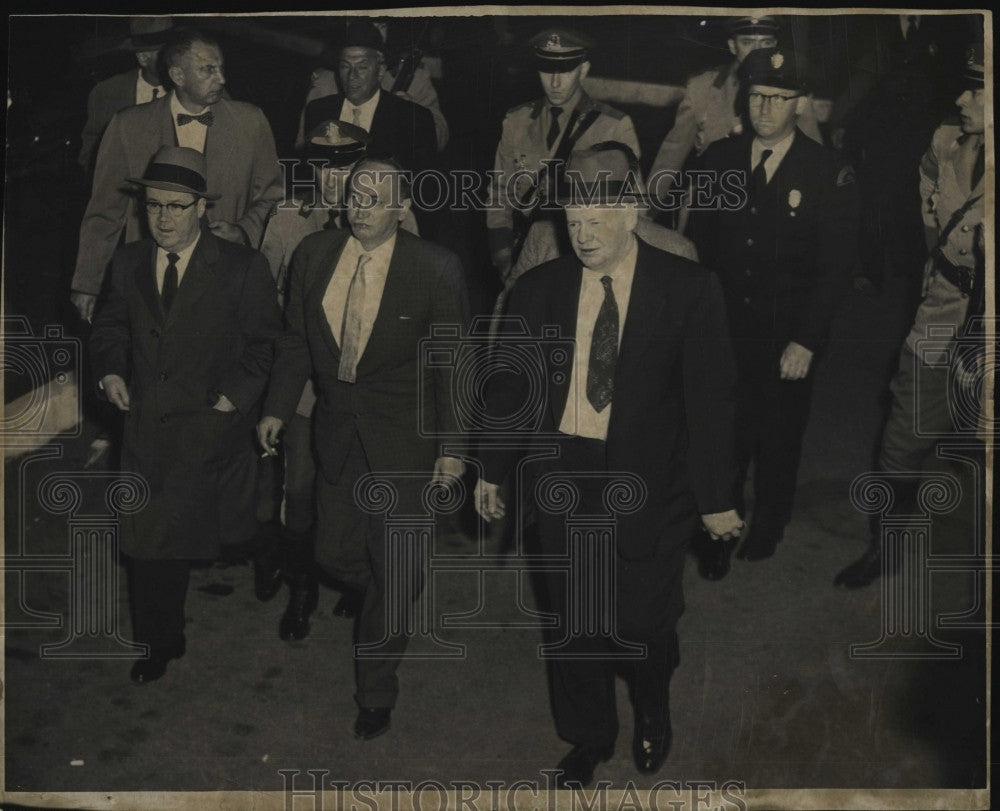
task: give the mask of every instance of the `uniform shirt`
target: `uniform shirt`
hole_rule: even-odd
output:
[[[152,85],[144,79],[141,70],[137,75],[135,100],[136,98],[136,104],[143,104],[165,95],[165,91],[162,85]]]
[[[605,276],[612,276],[612,288],[619,313],[619,351],[629,303],[637,256],[637,244],[633,238],[630,250],[612,271],[600,272],[584,267],[578,303],[574,360],[570,378],[567,400],[559,427],[561,433],[606,441],[613,401],[600,412],[596,411],[588,399],[586,389],[589,361],[595,323],[605,298],[605,291],[601,279]]]
[[[365,278],[366,286],[358,358],[362,357],[378,312],[390,262],[397,237],[393,235],[372,251],[365,251],[360,242],[353,236],[347,240],[323,299],[323,308],[339,347],[341,343],[341,334],[349,290],[357,268],[359,259],[364,253],[371,257],[365,267]]]
[[[501,137],[496,151],[491,184],[490,204],[486,214],[491,256],[496,264],[499,252],[513,246],[514,211],[517,206],[516,200],[528,198],[544,159],[551,157],[567,136],[566,129],[572,111],[567,110],[559,117],[562,124],[560,138],[549,148],[546,141],[550,117],[548,101],[544,97],[511,109],[504,118]],[[598,112],[596,119],[579,137],[573,148],[581,150],[603,141],[617,141],[627,145],[640,155],[638,139],[631,119],[619,110],[592,99],[581,91],[576,106],[579,120],[583,120],[592,109]]]
[[[172,251],[179,257],[177,263],[177,280],[179,288],[194,250],[200,239],[200,231],[199,236],[187,247],[179,251]],[[167,257],[168,251],[157,246],[156,257],[156,265],[155,269],[157,290],[161,295],[166,271],[169,261]]]
[[[208,127],[195,119],[182,126],[178,124],[178,114],[192,114],[182,106],[177,97],[176,92],[172,92],[170,103],[173,122],[178,145],[182,147],[188,147],[204,153]],[[199,115],[210,109],[210,107],[206,107],[194,115]]]
[[[764,166],[766,177],[769,182],[790,148],[795,136],[794,128],[783,140],[772,146],[764,146],[758,138],[754,139],[751,149],[751,159],[750,172],[755,171],[765,149],[770,149],[772,154],[768,158]]]
[[[370,133],[372,128],[372,122],[376,108],[380,99],[381,90],[377,89],[371,98],[360,105],[354,105],[345,97],[342,107],[340,116],[340,120],[357,125],[366,131]],[[357,120],[355,118],[355,110],[359,114]]]

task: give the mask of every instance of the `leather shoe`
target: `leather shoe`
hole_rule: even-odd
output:
[[[363,593],[351,590],[348,590],[343,592],[340,598],[333,609],[333,615],[349,619],[353,619],[360,613],[363,603],[364,597]]]
[[[353,728],[355,739],[370,740],[383,734],[389,730],[391,723],[391,708],[362,708],[359,712]]]
[[[171,659],[181,659],[186,653],[186,639],[182,636],[174,644],[158,648],[151,649],[149,658],[135,662],[131,669],[130,678],[134,683],[143,684],[158,680],[165,674],[168,663]]]
[[[661,768],[669,752],[672,742],[672,728],[668,712],[664,724],[655,723],[650,717],[637,717],[633,739],[633,755],[638,771],[643,774],[654,774]]]
[[[295,575],[290,582],[289,602],[279,624],[279,637],[285,641],[305,639],[310,630],[309,618],[318,604],[318,583],[315,577],[308,575]]]
[[[858,559],[847,566],[835,576],[834,585],[852,589],[862,588],[867,586],[882,575],[882,558],[880,545],[873,545]]]
[[[782,538],[783,529],[781,523],[773,523],[765,519],[754,523],[746,539],[737,552],[736,555],[739,560],[757,561],[769,558],[775,553],[777,544]]]
[[[592,782],[595,768],[600,763],[610,759],[614,750],[613,745],[604,746],[576,745],[562,759],[556,767],[560,772],[555,779],[555,788],[586,787]]]

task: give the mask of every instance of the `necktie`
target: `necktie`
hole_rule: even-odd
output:
[[[611,403],[614,385],[614,376],[618,353],[619,312],[612,288],[612,279],[608,276],[602,276],[601,281],[604,288],[605,296],[595,322],[589,360],[586,388],[587,398],[597,412],[602,411]]]
[[[357,107],[352,108],[353,124],[356,126],[361,127],[361,109]]]
[[[197,115],[193,115],[182,113],[177,113],[177,122],[178,126],[183,126],[193,121],[197,121],[207,127],[211,126],[214,122],[214,114],[209,110]]]
[[[984,175],[984,160],[985,144],[981,141],[978,147],[972,170],[970,179],[971,189],[975,189],[978,184]]]
[[[371,257],[367,254],[362,254],[359,258],[355,273],[349,287],[341,333],[341,356],[338,371],[338,380],[354,383],[356,379],[356,369],[360,354],[361,334],[364,309],[366,282],[364,269]]]
[[[154,87],[152,91],[152,100],[154,100],[158,97],[159,89],[160,88]]]
[[[551,118],[551,123],[546,138],[547,148],[551,150],[559,134],[560,129],[558,119],[564,109],[555,105],[550,108]]]
[[[170,309],[177,291],[178,283],[178,272],[177,263],[179,256],[175,253],[167,253],[168,264],[166,268],[162,286],[161,297],[162,304],[165,314],[169,314]]]
[[[773,153],[773,150],[766,149],[761,152],[761,158],[757,165],[753,171],[751,180],[752,196],[757,197],[762,193],[767,184],[767,176],[765,167],[765,163]]]

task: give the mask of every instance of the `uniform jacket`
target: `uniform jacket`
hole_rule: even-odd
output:
[[[357,433],[372,471],[430,471],[439,453],[437,435],[455,441],[460,433],[453,399],[451,367],[446,364],[430,366],[421,362],[419,342],[431,336],[434,325],[465,326],[468,322],[468,306],[459,259],[448,250],[398,230],[376,321],[357,367],[355,384],[338,381],[340,350],[321,304],[350,231],[329,229],[305,237],[294,255],[286,313],[287,331],[278,348],[264,413],[288,422],[294,414],[307,378],[314,374],[318,399],[314,415],[316,453],[323,473],[329,481],[336,481]]]
[[[122,516],[122,549],[130,555],[144,559],[173,558],[215,558],[220,542],[245,541],[254,531],[253,499],[256,465],[254,434],[259,404],[273,360],[273,341],[281,331],[280,314],[267,264],[259,253],[215,237],[205,228],[192,255],[168,317],[164,318],[155,279],[155,244],[147,239],[125,245],[115,253],[109,298],[97,312],[89,348],[97,381],[112,373],[126,380],[132,402],[124,424],[122,468],[146,476],[151,492],[150,503],[136,514]],[[225,394],[238,411],[226,414],[209,407],[213,392]]]
[[[79,165],[86,170],[90,170],[95,151],[108,124],[115,113],[136,104],[136,88],[139,72],[137,68],[130,71],[112,76],[100,82],[92,88],[88,98],[88,108],[87,121],[81,134],[81,149],[78,160]]]
[[[542,161],[554,154],[565,137],[569,113],[564,113],[563,130],[560,137],[550,150],[546,144],[547,133],[543,125],[543,110],[547,103],[545,97],[514,107],[506,114],[495,158],[490,201],[496,203],[488,208],[486,213],[491,255],[495,257],[501,249],[511,247],[513,238],[514,196],[525,195],[535,184],[528,176],[508,182],[508,178],[520,171],[536,173],[543,167]],[[600,114],[576,142],[575,149],[583,149],[604,141],[615,141],[627,144],[638,156],[640,152],[637,135],[630,118],[619,110],[591,99],[582,91],[576,109],[581,120],[590,110],[597,110]]]
[[[698,264],[653,248],[640,240],[631,294],[616,367],[607,442],[607,470],[634,472],[649,487],[645,505],[634,514],[618,516],[619,551],[628,559],[650,558],[666,527],[690,516],[695,508],[703,515],[733,508],[733,401],[735,373],[719,281]],[[527,424],[540,446],[559,426],[568,396],[573,352],[545,351],[555,340],[549,337],[540,344],[544,367],[541,396],[534,390],[529,375],[508,371],[493,373],[487,399],[489,415],[495,420],[521,412],[525,403],[540,402],[540,412],[528,408]],[[583,268],[575,256],[566,256],[529,271],[518,280],[511,293],[508,314],[523,318],[533,339],[541,337],[545,326],[559,327],[559,344],[574,338]],[[501,483],[521,454],[518,450],[483,447],[484,480]]]
[[[106,269],[124,230],[125,242],[132,242],[146,235],[144,218],[139,211],[125,177],[142,177],[151,159],[161,146],[177,144],[168,95],[162,99],[123,110],[113,117],[102,139],[98,153],[92,192],[80,229],[80,243],[72,286],[74,290],[97,295],[100,290]],[[261,110],[253,105],[224,98],[211,107],[215,122],[208,129],[205,151],[208,170],[207,183],[209,190],[223,196],[209,205],[207,216],[210,222],[229,221],[241,226],[253,248],[260,244],[267,218],[274,203],[283,198],[284,184],[270,127]]]
[[[858,214],[856,186],[850,166],[841,166],[833,153],[796,131],[790,147],[759,200],[734,200],[717,211],[693,212],[691,224],[701,260],[719,275],[726,295],[731,327],[736,338],[768,338],[780,343],[794,341],[815,352],[825,340],[837,305],[857,265]],[[752,134],[716,142],[703,155],[703,167],[721,174],[732,169],[744,172],[749,186]]]
[[[372,120],[371,133],[372,141],[368,146],[368,153],[373,155],[387,153],[397,159],[405,168],[415,173],[433,167],[437,149],[434,122],[430,111],[426,108],[382,90]],[[305,132],[309,132],[321,122],[331,119],[339,119],[344,100],[344,95],[338,94],[315,99],[306,105],[304,116]]]

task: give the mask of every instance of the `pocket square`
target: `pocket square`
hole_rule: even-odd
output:
[[[401,315],[400,317],[399,315],[399,320],[411,320],[411,316],[405,315]]]

